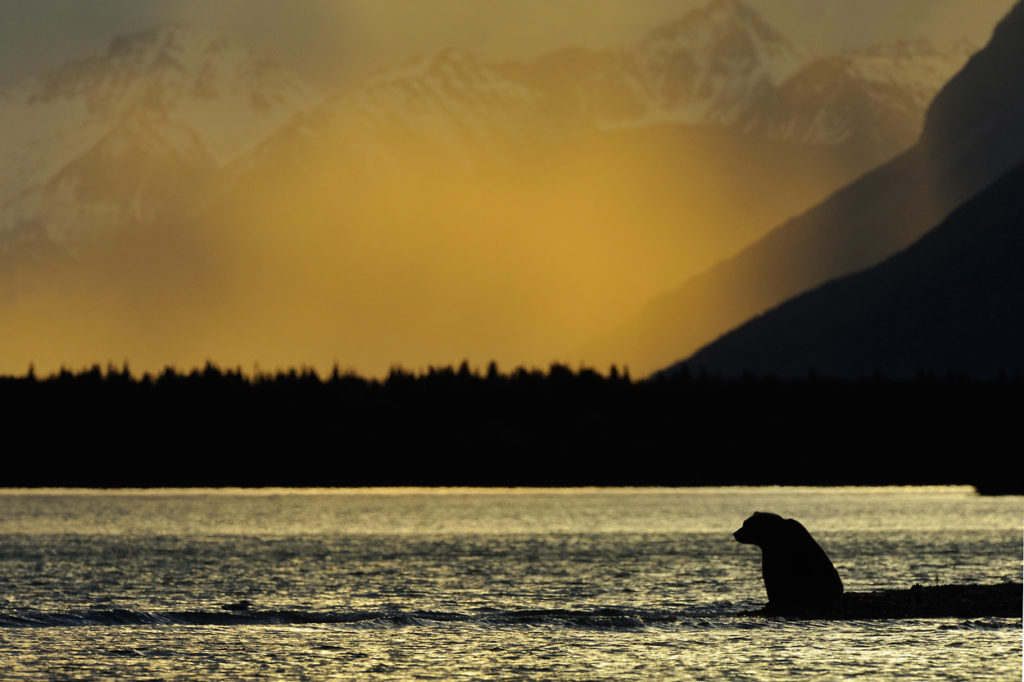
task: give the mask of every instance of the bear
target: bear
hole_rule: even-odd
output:
[[[831,610],[838,607],[843,593],[842,581],[831,560],[801,523],[793,519],[786,519],[776,513],[754,512],[733,535],[737,542],[756,545],[762,549],[762,573],[769,602],[763,611],[767,613],[802,613]]]

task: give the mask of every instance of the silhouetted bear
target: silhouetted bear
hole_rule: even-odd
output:
[[[762,551],[762,573],[769,601],[764,610],[775,612],[795,612],[833,608],[839,605],[843,590],[842,581],[828,556],[801,524],[793,519],[786,519],[774,513],[754,512],[733,535],[738,542],[758,545]]]

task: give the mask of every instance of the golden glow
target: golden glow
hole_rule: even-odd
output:
[[[800,171],[772,182],[757,181],[757,155],[729,158],[718,138],[675,126],[657,130],[595,136],[562,149],[539,149],[493,169],[465,168],[440,156],[400,149],[398,168],[368,176],[336,155],[292,158],[246,180],[213,204],[200,219],[181,219],[135,235],[130,244],[95,248],[77,265],[57,264],[44,286],[34,285],[5,306],[6,333],[0,343],[4,372],[21,373],[32,362],[39,371],[127,360],[136,371],[156,371],[169,364],[188,368],[209,360],[246,369],[309,365],[325,370],[335,363],[374,376],[398,364],[414,369],[468,359],[481,367],[493,358],[504,368],[587,361],[573,350],[628,316],[646,300],[727,254],[842,182],[842,171],[829,173],[821,158],[802,158]],[[765,145],[764,160],[780,154],[779,146]]]
[[[463,164],[457,151],[409,144],[399,131],[376,130],[368,143],[387,150],[388,167],[368,172],[357,154],[332,149],[290,150],[255,174],[245,174],[195,215],[178,216],[109,242],[82,248],[79,262],[43,259],[0,283],[0,373],[23,373],[31,362],[39,372],[126,361],[137,372],[196,366],[208,361],[249,370],[306,365],[324,371],[335,365],[378,376],[397,363],[413,370],[467,359],[477,367],[495,359],[501,367],[546,366],[553,361],[650,368],[643,354],[621,358],[587,357],[580,349],[634,315],[645,302],[733,253],[785,219],[807,208],[866,168],[818,150],[734,138],[728,132],[669,126],[582,134],[566,143],[538,143],[484,168]],[[541,31],[525,32],[522,47],[509,37],[526,21],[524,4],[504,5],[509,31],[483,41],[477,14],[459,14],[473,40],[455,40],[453,24],[434,31],[422,24],[422,12],[404,13],[405,4],[350,2],[320,15],[366,37],[393,25],[393,40],[404,44],[412,34],[472,48],[491,42],[497,55],[533,54],[555,39]],[[532,3],[559,8],[560,27],[587,7],[592,15],[579,36],[559,39],[585,45],[636,40],[645,28],[701,3],[626,12],[627,3],[602,2]],[[229,11],[210,10],[214,22],[256,24]],[[99,181],[126,182],[141,171],[126,166],[120,175]]]

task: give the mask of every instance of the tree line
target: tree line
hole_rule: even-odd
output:
[[[501,372],[493,362],[482,372],[465,364],[416,372],[395,367],[385,378],[366,378],[336,369],[325,377],[310,368],[251,374],[215,366],[137,376],[126,367],[91,368],[39,377],[31,369],[23,376],[0,377],[0,402],[7,439],[0,485],[162,486],[177,485],[515,485],[962,484],[999,483],[1015,476],[1010,466],[1024,451],[1019,415],[1024,414],[1024,382],[1018,374],[987,381],[923,372],[913,380],[890,380],[880,376],[854,381],[814,376],[793,380],[747,375],[731,378],[683,372],[639,381],[615,367],[604,373],[563,365]]]

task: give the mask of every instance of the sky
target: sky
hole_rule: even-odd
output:
[[[852,179],[854,163],[810,147],[735,142],[729,135],[662,127],[618,130],[549,149],[518,149],[507,161],[473,171],[435,157],[386,126],[375,129],[383,160],[396,159],[394,174],[359,173],[359,127],[343,128],[339,139],[357,142],[323,154],[267,157],[241,182],[218,185],[193,222],[170,214],[148,231],[98,247],[96,258],[52,266],[60,276],[37,292],[15,296],[7,326],[18,331],[0,339],[0,373],[34,364],[41,370],[123,359],[136,368],[200,365],[211,359],[227,366],[261,364],[264,368],[338,363],[367,374],[381,374],[397,362],[412,367],[496,359],[504,367],[578,359],[581,345],[619,324],[653,296],[672,288]],[[268,52],[326,94],[357,82],[360,77],[451,46],[475,52],[487,59],[529,59],[559,48],[631,45],[660,25],[676,20],[706,0],[0,0],[0,88],[78,58],[105,53],[111,38],[173,22],[210,27],[259,54]],[[895,38],[927,37],[941,46],[965,38],[980,48],[1014,0],[745,0],[791,41],[824,54]],[[88,192],[119,200],[125,187],[159,187],[166,165],[149,165],[148,144],[109,173],[107,149],[135,149],[136,134],[162,119],[132,116],[117,119],[115,133],[65,177],[85,168],[79,188],[90,211],[104,206]],[[511,121],[502,106],[480,113]]]
[[[659,24],[676,19],[705,0],[288,0],[0,0],[0,89],[59,66],[69,60],[103,52],[111,38],[166,22],[211,25],[258,52],[267,52],[320,87],[342,86],[377,69],[390,67],[449,46],[472,50],[490,58],[528,58],[567,44],[594,47],[633,43]],[[789,37],[817,51],[833,51],[836,46],[856,46],[900,36],[927,35],[940,42],[952,42],[962,37],[983,45],[999,17],[1013,4],[1011,0],[749,0],[748,4]]]

